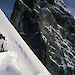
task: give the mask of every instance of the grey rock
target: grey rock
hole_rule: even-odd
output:
[[[75,32],[75,21],[73,17],[62,7],[62,5],[60,6],[55,3],[54,0],[22,0],[23,2],[19,1],[21,0],[16,0],[13,12],[11,16],[11,20],[10,20],[11,22],[22,37],[33,51],[40,60],[46,67],[50,72],[53,75],[74,75],[75,72],[73,68],[75,67],[75,40],[74,42],[75,34],[74,36]]]

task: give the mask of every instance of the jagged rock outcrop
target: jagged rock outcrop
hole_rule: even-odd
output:
[[[13,12],[11,16],[11,22],[17,30],[22,37],[27,43],[33,51],[41,61],[51,73],[53,75],[74,75],[75,73],[75,42],[75,21],[73,17],[66,11],[65,7],[66,7],[64,3],[62,1],[56,0],[16,0]]]

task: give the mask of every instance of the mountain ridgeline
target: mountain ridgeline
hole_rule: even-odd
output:
[[[33,51],[37,56],[40,60],[50,72],[53,75],[74,75],[75,73],[75,20],[71,14],[65,9],[67,9],[65,4],[64,4],[63,0],[16,0],[13,12],[11,16],[11,22],[22,37]]]

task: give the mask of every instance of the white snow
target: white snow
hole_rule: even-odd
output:
[[[51,25],[49,26],[45,26],[45,28],[49,31],[50,31],[51,34],[52,32],[52,26]]]
[[[43,40],[47,43],[47,39],[43,34],[42,36]]]
[[[57,62],[53,59],[52,58],[50,55],[49,58],[58,66],[59,66]]]
[[[53,49],[55,50],[57,49],[52,46],[49,46]]]
[[[24,41],[20,36],[13,26],[8,20],[5,16],[3,12],[2,11],[1,9],[0,12],[0,34],[1,32],[4,37],[5,35],[5,39],[8,41],[6,42],[7,44],[6,46],[8,47],[5,47],[5,50],[9,50],[6,52],[0,53],[0,75],[51,75],[41,62],[39,60],[32,51],[27,45]]]
[[[39,11],[35,9],[34,10],[35,12],[39,14]]]
[[[41,8],[38,4],[38,8],[41,9]]]

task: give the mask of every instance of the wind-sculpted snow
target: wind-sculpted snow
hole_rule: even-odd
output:
[[[9,52],[11,51],[8,52],[0,53],[0,75],[21,75],[21,74],[17,69],[17,67],[16,58],[17,60],[16,56],[17,56],[15,52]]]
[[[8,50],[7,52],[0,53],[0,75],[51,75],[48,71],[44,66],[38,59],[35,55],[23,40],[15,29],[5,16],[1,10],[0,11],[0,33],[5,36],[6,44],[7,42],[6,46],[8,46],[3,49]]]

